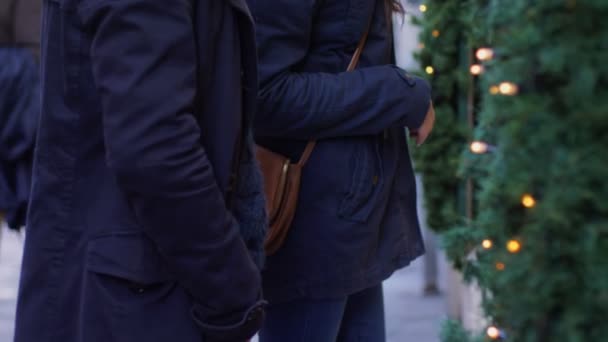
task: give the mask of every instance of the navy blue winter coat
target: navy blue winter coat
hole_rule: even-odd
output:
[[[253,158],[250,124],[255,107],[257,78],[253,21],[243,0],[45,0],[42,33],[42,109],[38,138],[16,322],[15,342],[159,342],[244,341],[261,325],[261,279],[255,262],[263,239],[265,219],[259,173]],[[230,192],[232,166],[239,166],[241,178]],[[226,193],[234,193],[232,212],[228,209]],[[239,153],[234,149],[241,134],[243,143]],[[241,156],[236,164],[233,156]]]
[[[19,229],[24,225],[30,190],[32,161],[36,129],[39,110],[39,81],[38,66],[34,56],[30,51],[20,47],[1,46],[0,51],[0,212],[4,213],[6,220],[10,228]]]
[[[378,284],[397,269],[408,264],[424,252],[417,216],[415,180],[408,151],[404,127],[419,128],[430,105],[430,89],[427,83],[391,65],[392,47],[384,7],[384,0],[249,0],[257,25],[260,82],[259,105],[255,123],[256,139],[260,144],[298,160],[308,139],[319,139],[318,144],[303,172],[301,192],[295,219],[283,248],[268,260],[263,276],[265,294],[271,303],[300,298],[324,298],[347,295]],[[370,19],[372,23],[367,44],[357,70],[349,73],[344,72]]]

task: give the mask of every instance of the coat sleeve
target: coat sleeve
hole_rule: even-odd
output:
[[[242,317],[260,306],[261,281],[258,269],[252,261],[240,236],[238,225],[226,206],[205,151],[200,142],[200,129],[192,113],[196,89],[196,49],[189,0],[141,0],[97,1],[81,2],[80,16],[92,35],[91,55],[95,82],[101,97],[105,140],[108,165],[114,172],[119,183],[128,195],[140,225],[155,244],[180,283],[194,298],[193,317],[207,335],[220,334],[233,337],[238,329],[250,329],[234,322],[250,322]],[[240,337],[243,341],[255,332],[255,328]]]
[[[259,95],[259,106],[255,124],[257,136],[267,137],[286,137],[298,139],[312,139],[375,134],[393,126],[416,128],[420,127],[430,104],[430,88],[424,80],[406,75],[404,71],[394,66],[386,65],[358,69],[353,72],[343,72],[335,74],[319,72],[297,72],[298,67],[314,49],[311,35],[313,28],[315,5],[312,0],[293,1],[289,0],[257,0],[252,2],[256,17],[259,52],[261,89]]]

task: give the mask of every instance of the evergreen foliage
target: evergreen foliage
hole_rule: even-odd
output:
[[[416,57],[428,77],[433,89],[433,101],[437,118],[435,127],[423,148],[413,150],[416,169],[423,177],[426,212],[434,214],[427,217],[427,223],[430,228],[438,232],[446,231],[459,219],[458,194],[461,181],[457,174],[462,148],[466,141],[467,126],[465,121],[458,117],[459,95],[466,84],[467,75],[459,65],[460,44],[462,37],[461,7],[457,1],[431,1],[427,4],[434,10],[429,10],[423,18],[413,18],[414,23],[421,26],[421,49],[417,52]],[[433,70],[426,70],[429,66]]]
[[[608,335],[608,325],[604,322],[608,314],[608,183],[605,178],[608,173],[608,84],[608,5],[606,0],[427,1],[427,10],[422,21],[425,54],[443,56],[448,48],[442,45],[435,50],[436,40],[424,33],[446,23],[460,22],[460,37],[475,47],[490,46],[496,56],[485,64],[485,72],[475,84],[480,96],[474,139],[486,142],[494,147],[489,153],[477,155],[465,151],[461,167],[466,176],[474,178],[477,185],[474,220],[464,225],[457,219],[448,224],[444,239],[452,259],[465,266],[466,274],[481,286],[484,297],[483,305],[489,321],[503,331],[503,339],[516,342],[563,341],[604,341]],[[452,324],[445,329],[445,342],[462,342],[473,340]],[[422,157],[425,175],[444,171],[444,165]],[[518,87],[516,94],[500,94],[501,88],[488,89],[504,82]],[[465,147],[458,138],[449,143],[444,141],[444,146],[460,145],[462,151]],[[480,246],[483,238],[493,243],[491,249]],[[462,45],[462,41],[444,41],[454,48]],[[438,78],[441,59],[433,59]],[[443,213],[428,207],[430,217]],[[454,57],[444,65],[455,65],[458,61]],[[451,30],[449,26],[442,30],[443,37]],[[503,92],[509,93],[508,86],[502,85]]]

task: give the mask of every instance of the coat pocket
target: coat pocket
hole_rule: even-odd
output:
[[[95,238],[88,243],[86,264],[89,271],[100,273],[122,278],[129,279],[136,283],[147,284],[163,282],[167,282],[171,279],[165,267],[158,251],[152,242],[141,233],[128,231],[110,234]]]
[[[383,178],[381,166],[377,149],[377,144],[371,139],[366,139],[363,141],[358,141],[350,162],[350,170],[352,170],[349,189],[342,201],[339,208],[339,214],[341,218],[361,222],[367,221],[375,206],[375,195],[382,184]]]
[[[93,239],[88,243],[82,294],[81,317],[82,341],[95,342],[169,341],[174,340],[193,342],[201,340],[201,335],[190,315],[192,301],[190,297],[176,282],[165,268],[159,253],[151,241],[140,233],[122,232],[111,235],[107,235]]]

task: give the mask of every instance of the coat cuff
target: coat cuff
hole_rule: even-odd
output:
[[[431,88],[428,82],[422,78],[410,75],[405,71],[395,66],[396,71],[403,80],[405,84],[404,85],[406,89],[406,95],[408,99],[406,103],[406,111],[408,114],[406,115],[405,126],[412,130],[415,130],[421,127],[431,104]]]
[[[245,311],[244,314],[240,313],[232,316],[233,319],[227,319],[222,322],[211,321],[208,319],[204,319],[204,308],[199,305],[195,305],[192,309],[192,316],[196,323],[202,331],[206,342],[223,342],[246,341],[253,337],[260,329],[265,319],[265,309],[267,302],[263,300],[259,300],[252,306]]]

